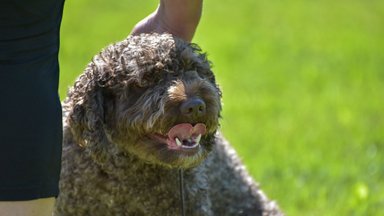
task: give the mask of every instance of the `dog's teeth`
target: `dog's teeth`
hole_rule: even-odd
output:
[[[182,146],[182,145],[181,141],[177,138],[175,139],[176,141],[177,146]]]
[[[195,143],[199,144],[200,140],[201,140],[201,136],[203,135],[199,134],[195,140]]]

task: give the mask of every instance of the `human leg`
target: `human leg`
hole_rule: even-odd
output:
[[[52,197],[50,198],[39,199],[27,201],[0,201],[0,215],[3,216],[51,216],[55,200],[56,199]]]

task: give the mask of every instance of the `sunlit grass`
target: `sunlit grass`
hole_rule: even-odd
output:
[[[288,1],[226,0],[205,0],[204,15],[194,41],[202,46],[213,62],[215,71],[224,93],[224,109],[222,127],[225,135],[236,148],[253,176],[259,181],[269,197],[276,199],[284,211],[291,215],[384,215],[384,38],[384,2],[379,0],[365,1],[361,0],[317,1],[292,0]],[[66,90],[93,55],[106,45],[124,38],[136,22],[151,12],[156,7],[157,1],[114,0],[110,1],[67,0],[62,30],[60,97],[64,98]]]

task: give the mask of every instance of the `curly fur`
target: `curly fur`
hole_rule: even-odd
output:
[[[63,105],[64,115],[64,138],[62,171],[60,185],[61,192],[57,200],[54,215],[152,215],[180,215],[180,197],[178,189],[178,169],[184,169],[186,215],[282,215],[275,202],[269,201],[249,175],[233,150],[217,131],[219,124],[221,105],[221,91],[217,85],[208,60],[197,45],[187,43],[168,34],[144,34],[139,36],[130,36],[126,40],[109,46],[93,58],[91,62],[69,91],[68,96]],[[152,139],[150,135],[157,134],[166,135],[173,126],[182,123],[205,123],[207,132],[202,138],[198,150],[192,154],[169,149],[167,145]],[[181,104],[190,98],[200,98],[206,105],[205,115],[195,116],[183,115],[180,111]]]

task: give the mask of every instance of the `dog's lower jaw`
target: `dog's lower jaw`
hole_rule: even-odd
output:
[[[177,169],[181,168],[186,169],[192,168],[198,166],[208,155],[211,151],[214,144],[214,134],[208,134],[202,138],[198,146],[193,149],[171,149],[166,143],[162,143],[155,140],[148,136],[139,135],[135,138],[131,137],[113,137],[111,142],[114,144],[107,145],[105,149],[104,149],[110,157],[108,163],[128,164],[132,163],[131,160],[135,160],[135,162],[157,165],[169,169]]]

